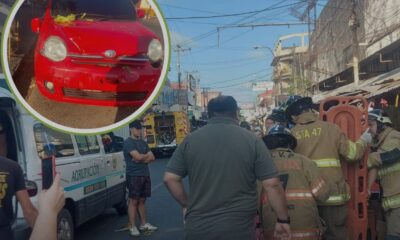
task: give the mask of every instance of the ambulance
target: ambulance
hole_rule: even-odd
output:
[[[0,74],[0,114],[0,122],[5,126],[8,145],[8,158],[17,161],[22,168],[25,176],[27,188],[32,201],[37,207],[37,194],[41,191],[42,185],[41,161],[45,156],[45,146],[50,144],[55,147],[55,159],[56,171],[61,173],[61,183],[65,193],[65,206],[60,213],[58,219],[58,239],[74,239],[74,231],[76,227],[102,213],[105,209],[113,207],[120,214],[127,214],[127,199],[125,179],[125,164],[122,151],[124,139],[130,134],[127,127],[105,134],[88,136],[67,134],[48,127],[35,119],[25,111],[21,106],[17,104],[14,97],[9,90],[5,81]],[[29,233],[29,229],[24,219],[20,205],[14,200],[14,210],[16,218],[13,222],[13,229],[17,239],[26,239]]]

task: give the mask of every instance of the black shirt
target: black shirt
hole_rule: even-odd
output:
[[[10,229],[12,221],[14,217],[12,199],[16,192],[25,189],[25,182],[22,169],[15,161],[10,160],[0,156],[0,229],[8,228]]]
[[[129,176],[149,176],[150,174],[149,170],[148,165],[147,163],[133,161],[132,157],[129,153],[135,150],[141,154],[145,154],[149,152],[150,150],[148,145],[144,140],[140,139],[134,139],[131,137],[129,137],[125,140],[123,150],[124,156],[126,163],[126,175]]]

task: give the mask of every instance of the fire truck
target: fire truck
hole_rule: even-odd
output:
[[[169,111],[171,112],[151,113],[145,115],[144,119],[145,134],[147,142],[152,151],[156,154],[169,154],[173,152],[176,148],[190,132],[190,126],[188,118],[186,113],[181,111]]]

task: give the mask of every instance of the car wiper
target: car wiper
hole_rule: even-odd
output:
[[[129,20],[134,21],[135,19],[135,18],[119,16],[106,16],[108,17],[97,18],[97,20],[101,21],[116,20]]]
[[[78,14],[73,14],[75,15],[77,19],[95,18],[98,19],[107,18],[108,16],[103,14],[89,13],[76,13]]]

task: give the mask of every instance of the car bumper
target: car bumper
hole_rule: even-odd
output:
[[[96,105],[109,106],[129,106],[140,107],[147,99],[155,88],[159,80],[161,72],[161,67],[155,68],[148,62],[142,63],[138,66],[121,65],[115,64],[110,67],[110,65],[105,66],[100,63],[96,64],[91,63],[87,64],[82,63],[78,64],[65,60],[67,63],[54,63],[42,56],[37,56],[35,59],[35,77],[38,88],[43,95],[53,100],[72,103]],[[46,82],[52,82],[54,87],[51,91],[45,86]]]

